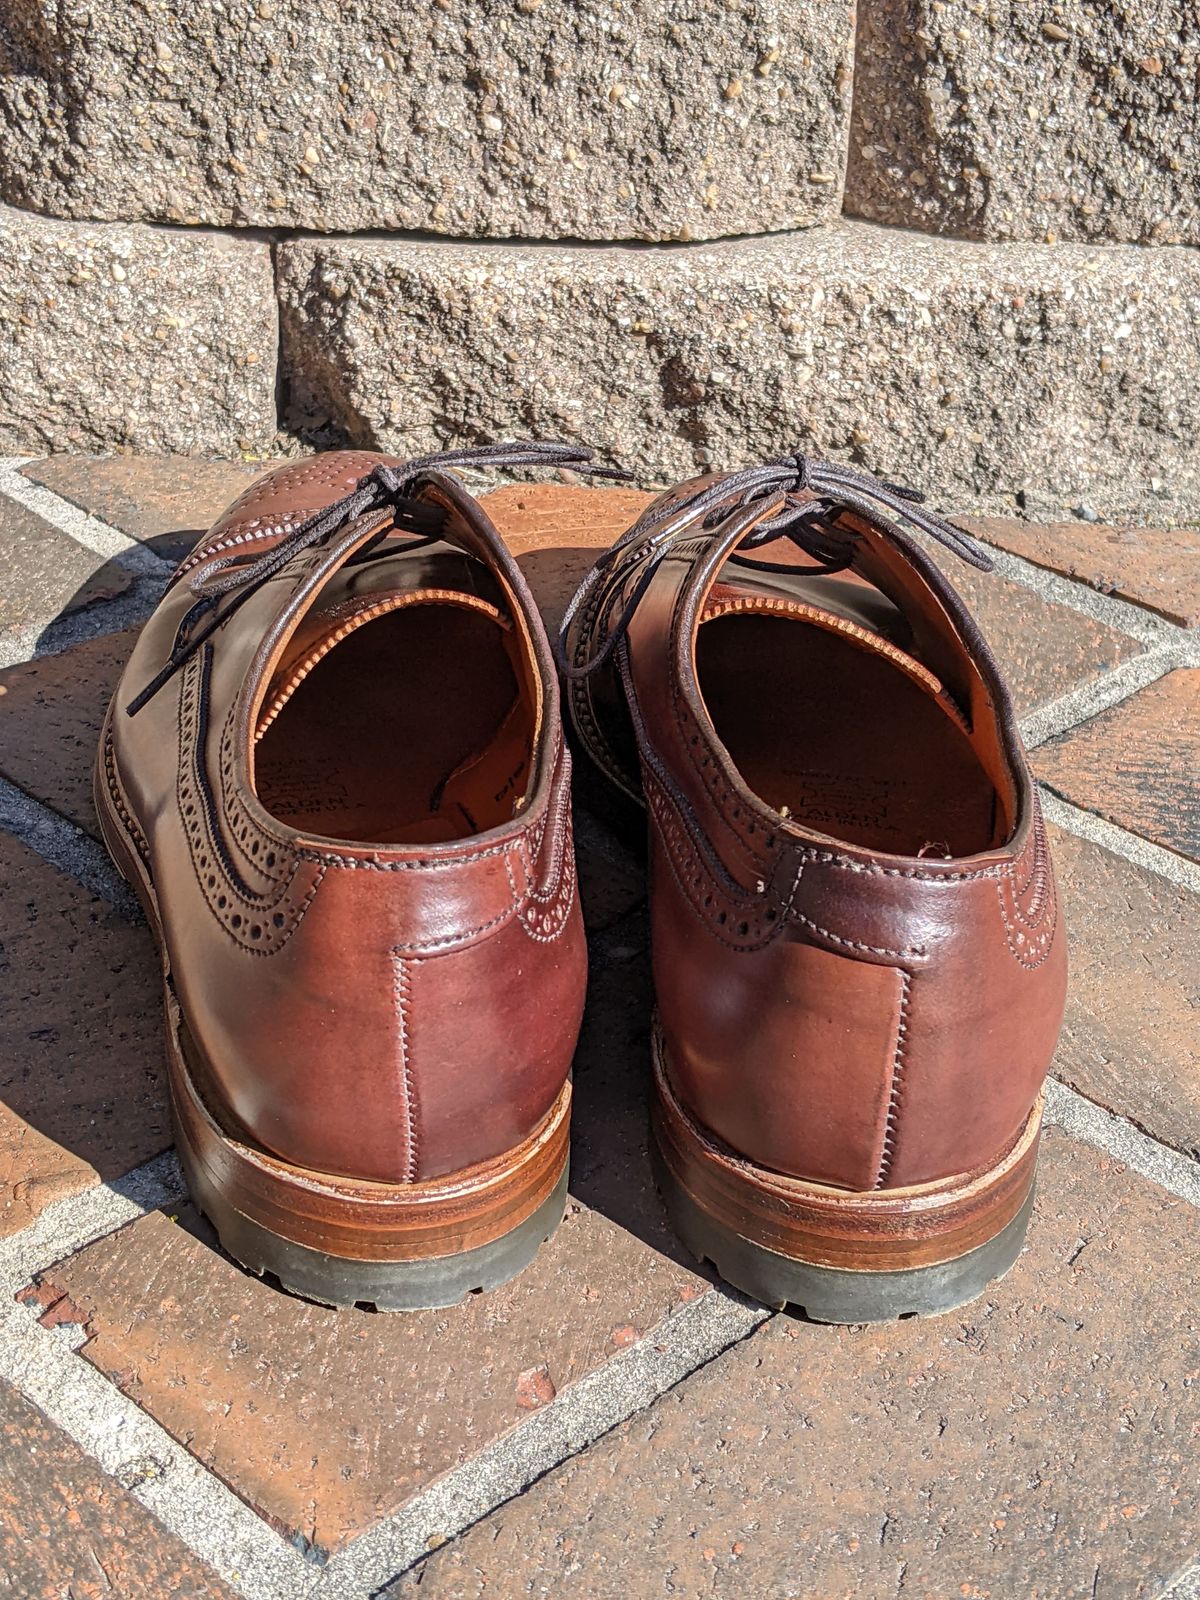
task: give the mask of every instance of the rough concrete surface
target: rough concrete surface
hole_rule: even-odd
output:
[[[1019,493],[1068,506],[1082,498],[1108,515],[1151,502],[1185,512],[1200,505],[1200,258],[1187,251],[970,245],[852,223],[768,239],[656,251],[302,239],[279,247],[284,372],[294,421],[333,422],[352,442],[423,451],[457,439],[536,433],[594,440],[650,481],[802,448],[833,454],[922,486],[955,504],[1009,506]]]
[[[0,451],[48,448],[78,451],[117,446],[230,455],[267,446],[275,434],[276,315],[268,244],[208,233],[120,224],[76,224],[50,221],[0,206]]]
[[[339,230],[422,229],[457,235],[612,238],[696,238],[814,224],[839,211],[850,107],[853,1],[648,0],[635,6],[566,6],[525,0],[509,5],[323,0],[196,0],[182,7],[152,0],[102,7],[17,0],[0,23],[0,126],[6,134],[0,196],[31,209],[64,216]]]
[[[1200,242],[1200,17],[1193,0],[995,0],[987,5],[925,0],[865,0],[859,7],[855,95],[846,209],[862,217],[974,239],[1092,239],[1170,244]]]

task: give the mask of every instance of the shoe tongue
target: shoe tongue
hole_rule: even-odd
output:
[[[456,606],[485,613],[507,632],[512,624],[495,606],[480,597],[452,589],[428,588],[385,591],[329,593],[301,619],[274,671],[259,710],[254,737],[259,740],[307,676],[333,649],[357,629],[387,614],[407,607],[435,604]]]

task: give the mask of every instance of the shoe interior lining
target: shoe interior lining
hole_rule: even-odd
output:
[[[961,709],[926,666],[869,630],[810,606],[764,598],[731,608],[710,601],[697,634],[696,663],[700,690],[717,734],[748,787],[771,808],[807,828],[848,844],[892,854],[946,858],[978,853],[1002,843],[1008,825],[1000,799],[976,751]]]
[[[260,802],[276,819],[300,831],[353,842],[432,843],[461,839],[511,820],[526,793],[535,738],[535,711],[520,682],[529,674],[522,643],[500,608],[475,596],[437,590],[374,595],[356,614],[332,613],[329,627],[281,670],[267,692],[256,735],[254,784]]]

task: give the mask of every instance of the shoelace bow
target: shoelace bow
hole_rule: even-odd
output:
[[[415,480],[428,469],[537,467],[570,469],[591,477],[628,481],[631,475],[618,467],[595,464],[595,452],[590,448],[557,441],[532,440],[463,447],[412,458],[396,468],[381,463],[363,478],[347,496],[296,525],[264,554],[248,562],[236,551],[203,561],[188,582],[197,599],[180,622],[172,652],[165,665],[127,705],[127,714],[132,715],[144,707],[227,620],[262,586],[305,550],[322,544],[347,525],[373,513],[390,511],[394,514],[358,554],[362,558],[394,530],[408,530],[418,535],[402,547],[406,552],[434,542],[440,535],[442,514],[407,496]]]
[[[850,566],[860,534],[829,524],[829,515],[846,508],[873,519],[882,508],[936,540],[966,563],[988,572],[994,564],[977,542],[943,516],[924,508],[923,493],[837,463],[815,459],[799,453],[738,470],[682,499],[651,508],[594,563],[570,601],[554,644],[557,665],[567,680],[581,681],[604,665],[621,641],[660,564],[678,544],[697,537],[697,530],[713,531],[733,513],[764,497],[784,493],[785,505],[777,515],[753,526],[728,559],[759,570],[796,573],[796,567],[755,560],[744,553],[785,537],[814,561],[819,572],[833,574]],[[573,663],[568,656],[568,636],[581,609],[594,603],[596,620],[606,624],[632,568],[645,562],[638,580],[599,649],[591,650],[591,639],[580,640],[582,655]],[[806,491],[818,497],[818,504],[793,498]]]

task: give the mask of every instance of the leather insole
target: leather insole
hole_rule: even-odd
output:
[[[872,646],[791,616],[732,613],[701,622],[695,653],[700,687],[716,731],[749,788],[769,806],[813,830],[850,844],[895,855],[961,856],[985,850],[996,844],[996,794],[960,725],[929,690]]]
[[[335,644],[300,681],[265,726],[256,749],[255,775],[258,798],[268,811],[295,829],[348,841],[426,843],[462,838],[510,820],[525,788],[532,748],[533,711],[519,691],[512,660],[511,629],[491,614],[451,603],[409,604],[368,621]]]

